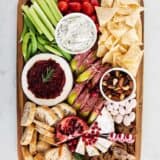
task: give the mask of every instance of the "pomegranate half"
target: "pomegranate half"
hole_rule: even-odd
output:
[[[80,136],[86,131],[89,129],[88,125],[83,120],[76,116],[69,116],[65,118],[58,123],[56,129],[56,138],[57,144],[60,144],[65,142],[71,140]]]

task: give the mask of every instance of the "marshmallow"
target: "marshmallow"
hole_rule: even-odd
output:
[[[126,114],[123,120],[123,124],[126,126],[129,126],[131,124],[130,117],[127,115]]]
[[[112,109],[114,109],[112,104],[111,103],[107,105],[107,110],[111,112],[114,110]]]
[[[117,124],[118,124],[122,123],[123,119],[123,116],[119,114],[117,116],[116,115],[114,119]]]
[[[136,118],[135,112],[131,112],[129,115],[130,120],[132,123],[135,119],[135,116]]]
[[[122,106],[119,107],[119,112],[121,115],[125,115],[125,111],[126,112],[124,107]]]
[[[118,114],[118,110],[112,110],[111,113],[114,117],[115,116]]]

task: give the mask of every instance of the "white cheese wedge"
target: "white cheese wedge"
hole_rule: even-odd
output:
[[[98,121],[98,125],[101,129],[100,133],[102,134],[105,133],[110,133],[114,132],[114,121],[112,117],[108,111],[107,111],[106,107],[104,107],[101,112],[101,113],[96,120],[97,123]]]
[[[112,142],[104,138],[99,137],[96,142],[94,146],[103,153],[106,153],[111,145],[112,145]]]
[[[91,156],[96,156],[100,155],[99,151],[93,146],[89,145],[87,147],[86,145],[86,150],[88,154],[88,156],[93,157]]]
[[[85,144],[82,140],[82,138],[80,138],[76,148],[75,152],[81,154],[81,155],[85,155]]]

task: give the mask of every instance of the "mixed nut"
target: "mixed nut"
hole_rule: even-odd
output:
[[[133,92],[134,87],[134,83],[130,75],[125,72],[126,71],[118,70],[113,70],[104,75],[104,77],[102,79],[102,90],[106,97],[114,101],[118,101],[116,102],[122,101],[129,97]]]

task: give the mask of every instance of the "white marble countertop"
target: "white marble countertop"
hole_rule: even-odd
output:
[[[17,0],[1,0],[0,11],[0,91],[0,154],[0,159],[7,160],[17,160],[17,151],[16,147],[17,143],[16,134],[16,18],[17,4]],[[159,142],[160,128],[159,122],[160,120],[160,103],[159,99],[160,93],[159,91],[160,87],[160,39],[160,0],[145,0],[145,8],[146,6],[145,15],[145,55],[144,94],[143,122],[142,155],[142,160],[160,160]]]

